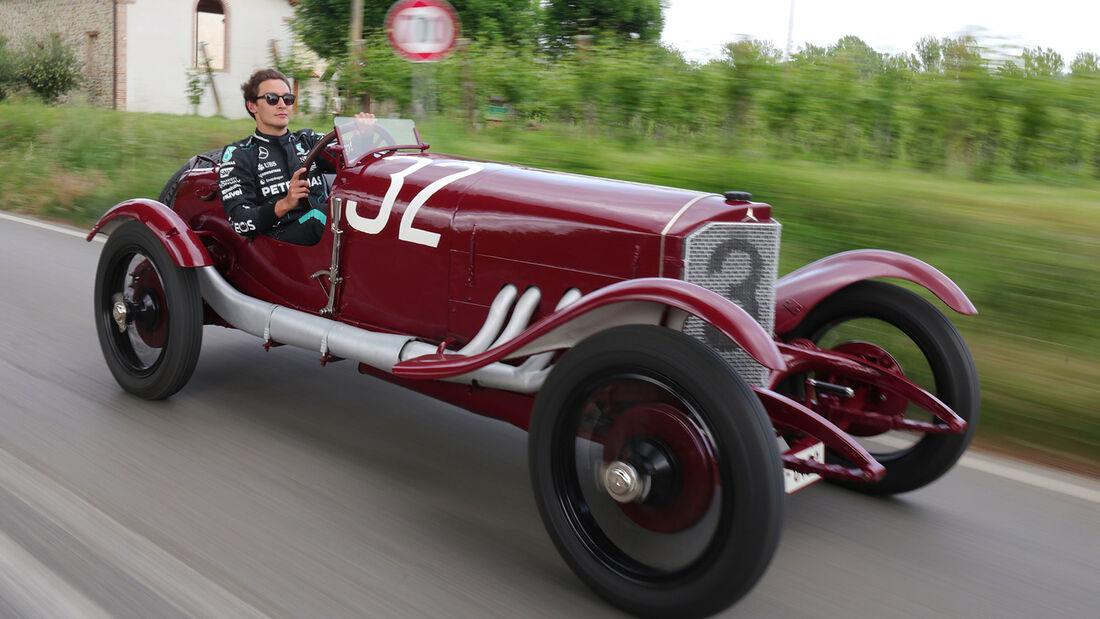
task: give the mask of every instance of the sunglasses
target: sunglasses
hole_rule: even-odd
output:
[[[268,104],[273,106],[278,104],[280,97],[286,105],[293,105],[297,97],[293,94],[278,95],[271,93],[267,93],[256,98],[257,101],[261,99],[265,100]]]

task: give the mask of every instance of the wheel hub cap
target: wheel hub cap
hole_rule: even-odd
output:
[[[644,498],[646,482],[631,464],[621,461],[615,461],[605,467],[602,476],[603,486],[611,497],[619,503],[629,503]]]
[[[716,477],[714,458],[700,429],[680,410],[668,404],[654,403],[634,406],[617,417],[604,443],[604,465],[598,473],[604,490],[634,522],[651,531],[670,533],[686,529],[701,518],[711,503]]]
[[[112,317],[116,324],[120,333],[126,332],[128,318],[128,311],[122,293],[116,293],[112,298]]]
[[[128,291],[132,304],[130,308],[130,319],[143,342],[151,348],[160,348],[164,346],[167,338],[167,315],[164,289],[159,274],[151,261],[143,257],[130,273],[132,278]]]

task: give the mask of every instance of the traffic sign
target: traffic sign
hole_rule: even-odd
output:
[[[388,11],[385,24],[386,33],[391,46],[400,55],[413,62],[432,62],[444,59],[453,49],[460,34],[460,21],[454,9],[446,0],[399,0]]]

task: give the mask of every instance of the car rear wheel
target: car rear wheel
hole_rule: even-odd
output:
[[[106,362],[117,382],[127,391],[150,400],[163,399],[177,392],[189,379],[196,365],[202,338],[202,299],[194,270],[178,267],[154,234],[140,222],[134,221],[122,225],[110,235],[100,256],[95,284],[94,303],[97,333]]]
[[[915,383],[934,395],[969,424],[964,434],[933,434],[910,431],[887,431],[859,421],[859,413],[864,411],[881,416],[903,415],[909,419],[931,423],[940,423],[931,414],[899,397],[866,384],[825,376],[812,377],[828,383],[839,383],[852,389],[853,395],[842,404],[847,418],[842,427],[851,434],[886,468],[885,477],[874,483],[835,481],[839,485],[870,494],[891,494],[911,491],[934,481],[950,470],[969,444],[978,423],[980,400],[977,373],[967,345],[953,324],[932,304],[915,293],[895,285],[877,281],[863,281],[839,290],[813,309],[797,328],[783,336],[785,340],[807,338],[822,348],[861,357]],[[805,381],[791,380],[788,385],[801,385]]]
[[[704,344],[679,332],[660,327],[635,325],[614,328],[592,336],[564,354],[536,398],[529,438],[529,465],[540,514],[560,554],[583,582],[608,601],[631,613],[647,616],[701,616],[720,611],[743,596],[760,577],[773,556],[782,526],[784,499],[781,463],[772,426],[752,390],[730,365]]]

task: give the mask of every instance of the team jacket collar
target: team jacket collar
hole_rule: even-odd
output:
[[[252,137],[257,140],[267,143],[277,143],[284,144],[291,140],[292,133],[288,130],[281,135],[275,136],[263,133],[257,129],[254,133]]]

